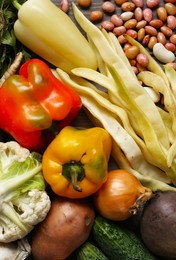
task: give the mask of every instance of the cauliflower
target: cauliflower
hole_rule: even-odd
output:
[[[35,225],[44,220],[51,206],[51,202],[49,197],[45,190],[45,182],[42,174],[41,155],[37,153],[31,153],[28,149],[21,147],[16,141],[9,141],[11,142],[4,143],[0,142],[0,242],[11,242],[23,238],[32,230]]]
[[[31,247],[27,239],[25,238],[21,239],[14,242],[4,243],[0,243],[0,259],[3,260],[11,259],[16,260],[23,260],[27,258],[31,253]]]

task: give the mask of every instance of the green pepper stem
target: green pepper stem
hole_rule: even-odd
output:
[[[70,173],[71,175],[71,179],[73,187],[76,191],[81,192],[82,192],[82,190],[80,186],[78,185],[77,181],[78,177],[78,173],[73,169],[71,173]]]
[[[21,5],[17,0],[13,0],[13,2],[12,2],[14,7],[18,10],[20,9]]]
[[[82,190],[80,186],[78,185],[78,181],[82,181],[85,176],[84,169],[81,163],[79,162],[72,161],[68,163],[65,163],[63,166],[62,174],[66,179],[72,183],[74,190],[79,191],[77,192],[82,192]]]

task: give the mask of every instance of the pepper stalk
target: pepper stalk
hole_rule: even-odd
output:
[[[20,5],[17,0],[13,0],[13,4],[18,10],[18,19],[14,25],[14,30],[16,38],[23,44],[35,53],[49,62],[55,66],[61,68],[66,72],[70,73],[73,68],[80,67],[85,67],[95,69],[97,69],[97,59],[88,41],[81,33],[69,16],[60,9],[53,3],[49,0],[27,0],[24,4]]]

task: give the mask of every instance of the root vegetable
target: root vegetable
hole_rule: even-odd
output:
[[[120,221],[125,220],[129,218],[134,214],[136,214],[139,208],[150,198],[152,194],[151,190],[143,186],[133,174],[125,170],[117,169],[118,170],[113,170],[108,173],[108,178],[106,182],[102,186],[94,195],[94,200],[95,206],[98,212],[104,217],[108,219],[116,221]]]
[[[52,201],[51,209],[49,213],[43,222],[39,225],[37,227],[32,237],[31,242],[32,254],[35,260],[62,260],[66,258],[82,244],[86,241],[90,233],[93,224],[94,218],[94,211],[91,204],[88,200],[84,199],[70,199],[58,197]]]
[[[163,192],[159,191],[145,204],[141,218],[141,223],[140,228],[143,241],[150,251],[159,256],[174,259],[176,259],[176,216],[175,218],[176,210],[176,191],[167,191]]]

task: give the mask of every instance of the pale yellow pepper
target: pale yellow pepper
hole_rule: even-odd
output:
[[[12,3],[19,9],[18,14],[18,19],[14,25],[14,30],[16,38],[23,44],[40,56],[52,64],[64,70],[69,73],[73,68],[80,67],[85,67],[93,69],[97,69],[97,60],[95,55],[89,43],[76,26],[69,16],[60,9],[53,3],[49,0],[29,0],[21,5],[15,0]]]

